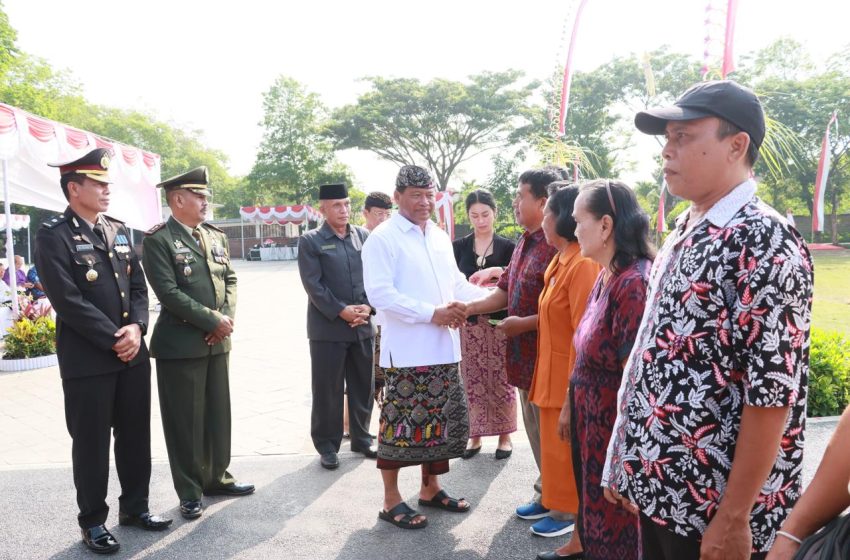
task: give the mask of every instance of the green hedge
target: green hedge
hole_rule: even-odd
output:
[[[841,333],[813,328],[811,334],[810,368],[809,379],[808,406],[808,417],[840,415],[850,402],[850,341]]]

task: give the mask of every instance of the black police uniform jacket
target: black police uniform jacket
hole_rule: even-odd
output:
[[[48,297],[57,314],[57,352],[61,377],[67,379],[117,372],[150,359],[144,339],[135,358],[129,363],[122,362],[112,348],[118,339],[113,335],[120,327],[139,322],[144,336],[149,317],[147,288],[138,256],[129,241],[129,232],[123,222],[102,214],[100,218],[106,240],[105,244],[86,222],[68,207],[64,213],[44,223],[36,235],[35,262]]]
[[[302,284],[308,296],[307,325],[308,340],[323,341],[350,342],[367,339],[374,336],[375,328],[371,319],[367,324],[352,328],[338,315],[347,305],[368,304],[363,278],[363,268],[361,256],[362,246],[370,233],[367,229],[349,224],[348,233],[344,239],[340,239],[326,221],[320,228],[304,233],[298,240],[298,263]]]

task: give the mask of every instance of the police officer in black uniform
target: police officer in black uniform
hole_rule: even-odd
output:
[[[104,149],[95,149],[76,161],[50,165],[60,169],[62,191],[70,203],[65,212],[43,224],[36,236],[35,261],[45,290],[57,314],[57,352],[64,393],[66,424],[72,439],[73,474],[79,509],[78,519],[85,545],[96,553],[113,553],[120,545],[104,525],[109,509],[106,503],[111,437],[114,433],[114,455],[122,492],[119,498],[119,523],[149,530],[163,530],[171,524],[171,520],[151,515],[148,506],[148,490],[151,471],[150,430],[150,365],[148,351],[143,339],[148,323],[148,298],[144,276],[124,223],[101,213],[108,209],[110,190],[108,174],[109,152]]]

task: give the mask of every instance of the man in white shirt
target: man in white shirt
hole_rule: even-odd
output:
[[[456,512],[468,512],[471,506],[465,499],[453,499],[441,489],[438,476],[449,471],[449,459],[461,456],[465,449],[468,432],[467,404],[459,369],[461,355],[458,328],[465,320],[465,303],[487,294],[486,290],[468,283],[457,267],[449,237],[431,219],[435,206],[436,193],[429,171],[417,166],[403,166],[397,176],[394,197],[399,212],[370,235],[363,247],[364,282],[369,302],[382,315],[382,348],[379,365],[386,371],[386,390],[380,420],[378,458],[384,485],[384,507],[378,517],[406,530],[426,527],[427,519],[404,503],[398,488],[398,472],[403,466],[420,465],[423,471],[418,504]]]

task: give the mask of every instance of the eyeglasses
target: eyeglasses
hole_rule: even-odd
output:
[[[611,184],[610,180],[606,180],[605,182],[608,199],[614,216],[616,216],[616,208],[613,197],[611,189]]]

